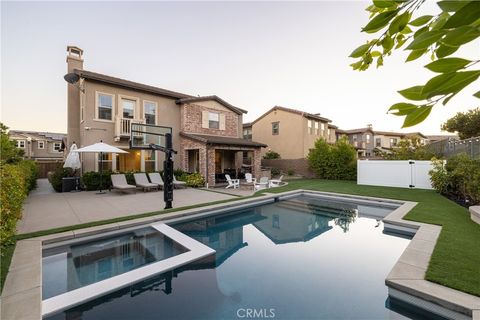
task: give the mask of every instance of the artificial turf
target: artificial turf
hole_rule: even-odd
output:
[[[341,181],[310,179],[303,179],[299,180],[291,180],[287,186],[276,188],[268,189],[268,193],[277,193],[299,189],[303,189],[386,198],[419,202],[407,215],[404,219],[439,225],[443,227],[430,261],[426,275],[426,279],[473,295],[480,296],[480,226],[471,220],[467,209],[462,207],[433,191],[427,190],[396,188],[357,185],[355,181]],[[243,197],[204,204],[130,216],[47,230],[16,236],[15,240],[18,240],[99,225],[151,216],[159,214],[243,199],[248,197]],[[14,244],[2,250],[1,265],[0,290],[3,285],[14,248]],[[265,191],[259,191],[253,196],[258,196]]]

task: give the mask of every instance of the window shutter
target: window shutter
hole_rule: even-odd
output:
[[[226,122],[225,114],[220,114],[219,117],[219,129],[221,130],[225,130]]]
[[[202,128],[209,128],[209,124],[208,111],[202,111]]]

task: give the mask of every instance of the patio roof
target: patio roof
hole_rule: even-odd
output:
[[[218,136],[196,134],[180,132],[180,135],[187,138],[209,144],[213,144],[232,145],[236,146],[255,147],[268,147],[265,144],[245,139],[232,137]]]

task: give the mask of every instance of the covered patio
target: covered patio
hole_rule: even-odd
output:
[[[246,173],[250,173],[256,178],[260,178],[261,167],[261,157],[260,152],[262,147],[266,147],[265,144],[260,143],[249,140],[233,137],[215,136],[185,133],[181,133],[181,150],[183,157],[182,169],[188,172],[197,172],[206,178],[209,188],[226,182],[225,175],[229,174],[232,178],[243,179]]]

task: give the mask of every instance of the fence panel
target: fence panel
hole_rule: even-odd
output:
[[[432,165],[430,161],[389,160],[358,160],[357,173],[357,183],[361,185],[368,185],[409,188],[432,189],[429,173],[428,172],[432,169]]]
[[[427,150],[431,151],[433,153],[438,157],[444,157],[448,158],[452,156],[456,155],[460,153],[465,153],[473,158],[480,158],[480,137],[471,138],[462,140],[451,139],[447,139],[431,143],[426,146]]]

